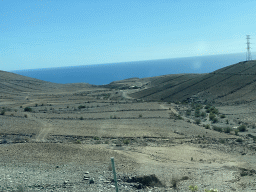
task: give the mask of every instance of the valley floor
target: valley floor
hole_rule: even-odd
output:
[[[4,114],[0,115],[0,190],[7,191],[115,191],[110,158],[114,156],[120,192],[121,191],[189,191],[189,185],[197,185],[200,192],[205,189],[216,188],[220,191],[256,191],[256,157],[255,153],[256,148],[254,122],[256,117],[254,113],[243,115],[249,106],[240,106],[239,110],[234,106],[215,106],[219,111],[218,122],[212,124],[208,113],[203,117],[195,117],[195,108],[190,104],[178,104],[162,102],[145,102],[129,98],[126,91],[103,88],[87,88],[77,91],[49,93],[21,93],[11,98],[2,97],[0,107]],[[229,133],[214,131],[214,126],[224,128],[228,126],[232,129]],[[247,131],[235,134],[235,127],[246,124]],[[205,106],[201,105],[200,112],[205,112]],[[201,119],[198,124],[196,119]],[[149,182],[144,182],[146,177]],[[185,114],[191,110],[191,114]],[[158,178],[158,181],[151,178]],[[222,113],[225,117],[221,118]],[[210,127],[206,128],[209,123]]]

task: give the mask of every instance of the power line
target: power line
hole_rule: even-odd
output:
[[[252,60],[251,56],[250,45],[250,35],[247,35],[246,40],[247,38],[247,50],[246,57],[246,61],[248,61]]]

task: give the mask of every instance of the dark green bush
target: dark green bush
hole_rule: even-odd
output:
[[[202,112],[201,115],[201,117],[205,118],[206,117],[206,113],[204,112]]]
[[[219,120],[215,117],[214,119],[213,117],[212,123],[217,123],[218,121]]]
[[[223,129],[221,127],[213,126],[213,130],[220,132],[223,132]]]
[[[127,145],[130,143],[130,140],[126,139],[122,141],[124,142],[123,143]]]
[[[207,108],[206,111],[208,113],[218,114],[219,112],[217,111],[219,110],[214,107],[210,107],[212,108]]]
[[[196,108],[200,110],[201,109],[203,108],[202,104],[196,104]]]
[[[81,105],[77,108],[79,109],[86,108],[86,106],[83,106]]]
[[[5,115],[5,110],[2,110],[0,114],[3,115]]]
[[[223,113],[220,117],[221,118],[225,118],[226,117]]]
[[[214,108],[216,107],[211,107],[210,110],[212,113],[217,114],[219,113],[218,109]]]
[[[204,109],[210,109],[211,107],[209,104],[205,106]]]
[[[212,121],[216,116],[214,113],[210,113],[209,115],[209,119]]]
[[[238,130],[241,132],[245,132],[247,130],[245,125],[242,125],[238,127]]]
[[[237,141],[235,142],[240,142],[240,143],[244,141],[240,138],[239,138],[235,140]]]
[[[205,129],[210,129],[210,125],[208,123],[206,126],[205,124]]]
[[[25,110],[23,111],[28,112],[32,112],[32,108],[28,107],[27,107],[23,109]]]
[[[200,119],[196,119],[195,122],[198,126],[199,125],[201,121]]]
[[[231,132],[231,128],[230,127],[226,127],[225,129],[224,127],[224,132],[226,133],[230,133]]]
[[[200,111],[195,111],[195,117],[200,117]]]

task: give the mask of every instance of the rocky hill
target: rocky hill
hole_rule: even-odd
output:
[[[154,101],[166,101],[170,102],[181,101],[197,101],[206,102],[229,103],[243,103],[250,102],[256,100],[255,88],[256,86],[256,61],[246,61],[231,65],[207,74],[184,74],[172,75],[156,77],[148,82],[150,85],[150,87],[142,89],[128,95],[134,98],[139,99]]]

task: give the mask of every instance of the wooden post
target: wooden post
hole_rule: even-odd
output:
[[[114,157],[112,157],[111,160],[113,173],[114,175],[114,180],[115,184],[116,192],[118,192],[118,188],[117,183],[116,174],[114,161]]]

